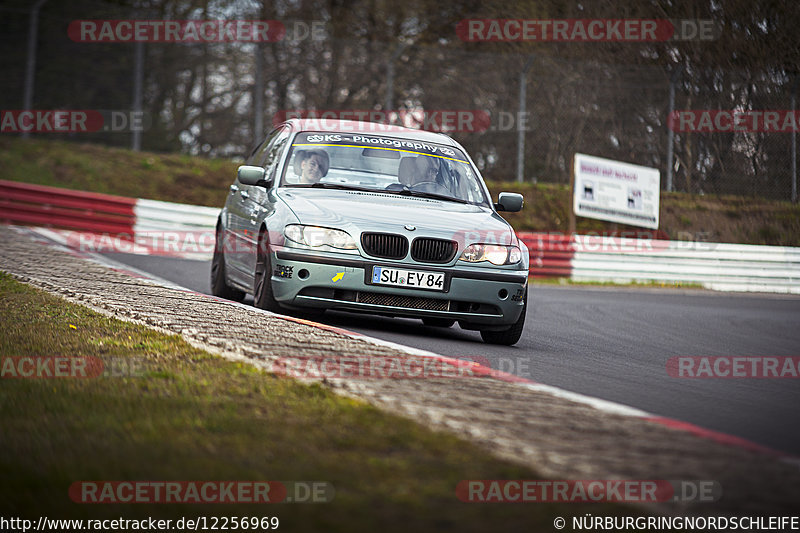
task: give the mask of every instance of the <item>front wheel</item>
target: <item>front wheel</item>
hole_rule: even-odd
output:
[[[243,301],[245,297],[245,292],[232,288],[227,284],[226,279],[224,253],[224,243],[219,226],[216,231],[215,240],[215,249],[212,257],[210,282],[212,294],[218,297],[239,302]]]
[[[480,333],[483,341],[490,344],[505,345],[510,346],[516,344],[521,337],[524,328],[528,299],[528,290],[526,286],[524,297],[523,309],[517,321],[507,330],[499,331],[481,330]]]
[[[265,231],[259,238],[258,242],[256,263],[254,279],[254,304],[256,307],[277,313],[282,313],[283,311],[280,305],[275,299],[272,292],[271,282],[272,272],[269,256],[269,246]]]

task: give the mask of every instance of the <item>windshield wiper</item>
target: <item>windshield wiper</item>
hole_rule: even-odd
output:
[[[328,189],[351,190],[371,192],[377,191],[373,188],[341,183],[327,182],[318,182],[311,184],[288,184],[287,187],[308,188],[321,188]]]
[[[388,193],[395,194],[440,200],[451,201],[464,204],[470,203],[468,201],[455,197],[434,193],[418,191],[414,191],[404,187],[403,189],[397,190],[388,189],[383,191]]]
[[[350,190],[366,192],[395,194],[446,201],[451,201],[463,204],[468,204],[468,201],[458,198],[446,195],[434,193],[409,190],[407,186],[400,190],[388,189],[382,189],[331,182],[318,182],[311,184],[289,184],[285,187],[302,188],[322,188],[327,189]]]

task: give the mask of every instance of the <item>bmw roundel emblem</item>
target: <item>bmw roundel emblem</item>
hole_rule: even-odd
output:
[[[404,226],[405,229],[409,231],[413,231],[417,228],[415,226],[407,224],[407,225]]]

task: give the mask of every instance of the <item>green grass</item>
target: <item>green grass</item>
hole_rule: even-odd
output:
[[[682,193],[670,193],[661,191],[659,238],[747,244],[763,244],[785,246],[800,246],[800,206],[787,201],[783,202],[750,197],[705,195],[701,197]],[[488,182],[488,187],[494,196],[503,191],[522,193],[525,198],[525,206],[520,213],[501,213],[518,231],[533,231],[569,233],[569,216],[572,204],[569,187],[557,184],[504,182]],[[638,232],[650,232],[643,228],[579,217],[576,221],[576,232],[580,234],[621,234],[634,237]]]
[[[549,531],[554,517],[596,513],[631,514],[633,509],[611,505],[471,504],[457,501],[454,488],[461,479],[536,479],[535,471],[492,457],[489,453],[453,435],[431,431],[410,420],[387,414],[362,402],[341,397],[320,386],[299,384],[195,349],[181,339],[104,316],[14,281],[9,275],[0,272],[0,358],[18,356],[93,356],[107,361],[132,361],[133,376],[80,379],[0,379],[0,451],[0,516],[79,518],[178,518],[182,516],[278,516],[285,531],[337,530],[348,531]],[[284,480],[329,481],[336,489],[332,503],[259,505],[143,504],[78,505],[68,498],[68,487],[78,480]]]
[[[619,287],[642,288],[677,288],[684,289],[688,288],[695,289],[704,289],[702,284],[687,282],[664,282],[654,281],[644,282],[634,281],[626,283],[621,283],[609,281],[579,281],[563,277],[555,278],[550,278],[530,277],[529,282],[534,285],[579,286],[600,286]]]
[[[134,153],[128,150],[97,145],[35,139],[26,141],[16,137],[0,136],[0,179],[19,181],[127,196],[208,206],[221,207],[225,201],[227,188],[235,174],[237,164],[228,160],[200,158],[177,154]],[[712,242],[720,242],[800,246],[800,205],[743,196],[701,196],[661,192],[660,231],[670,239],[683,240],[703,239]],[[518,192],[524,195],[527,206],[519,213],[502,213],[518,231],[568,232],[571,204],[569,187],[557,184],[491,181],[486,184],[495,198],[500,191]],[[643,229],[585,218],[577,218],[577,233],[637,232]]]
[[[179,154],[138,153],[123,149],[107,147],[100,145],[40,140],[24,141],[18,138],[0,137],[0,179],[25,182],[139,198],[145,198],[200,205],[221,207],[225,200],[225,192],[235,173],[237,164],[226,160],[197,158]]]

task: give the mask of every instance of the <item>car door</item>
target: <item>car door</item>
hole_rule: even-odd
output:
[[[253,205],[250,199],[251,195],[257,187],[252,187],[239,182],[238,177],[231,186],[226,204],[228,216],[227,235],[230,253],[226,255],[226,265],[231,268],[230,275],[240,282],[248,285],[252,274],[247,266],[252,262],[247,257],[255,251],[257,235],[253,235],[251,216],[253,212]],[[263,158],[263,154],[267,152],[269,147],[281,133],[282,127],[272,131],[260,145],[250,154],[245,163],[249,165],[258,165]]]
[[[252,253],[243,254],[245,271],[252,275],[255,271],[256,251],[258,232],[262,222],[274,213],[275,209],[274,200],[274,195],[266,188],[258,186],[251,186],[249,196],[244,203],[247,220],[243,221],[247,229],[247,234],[252,234],[254,238],[248,242],[253,246]],[[274,184],[278,176],[278,168],[290,134],[290,128],[282,128],[278,133],[264,148],[257,156],[256,160],[253,164],[261,166],[265,169],[266,180],[272,180]]]

